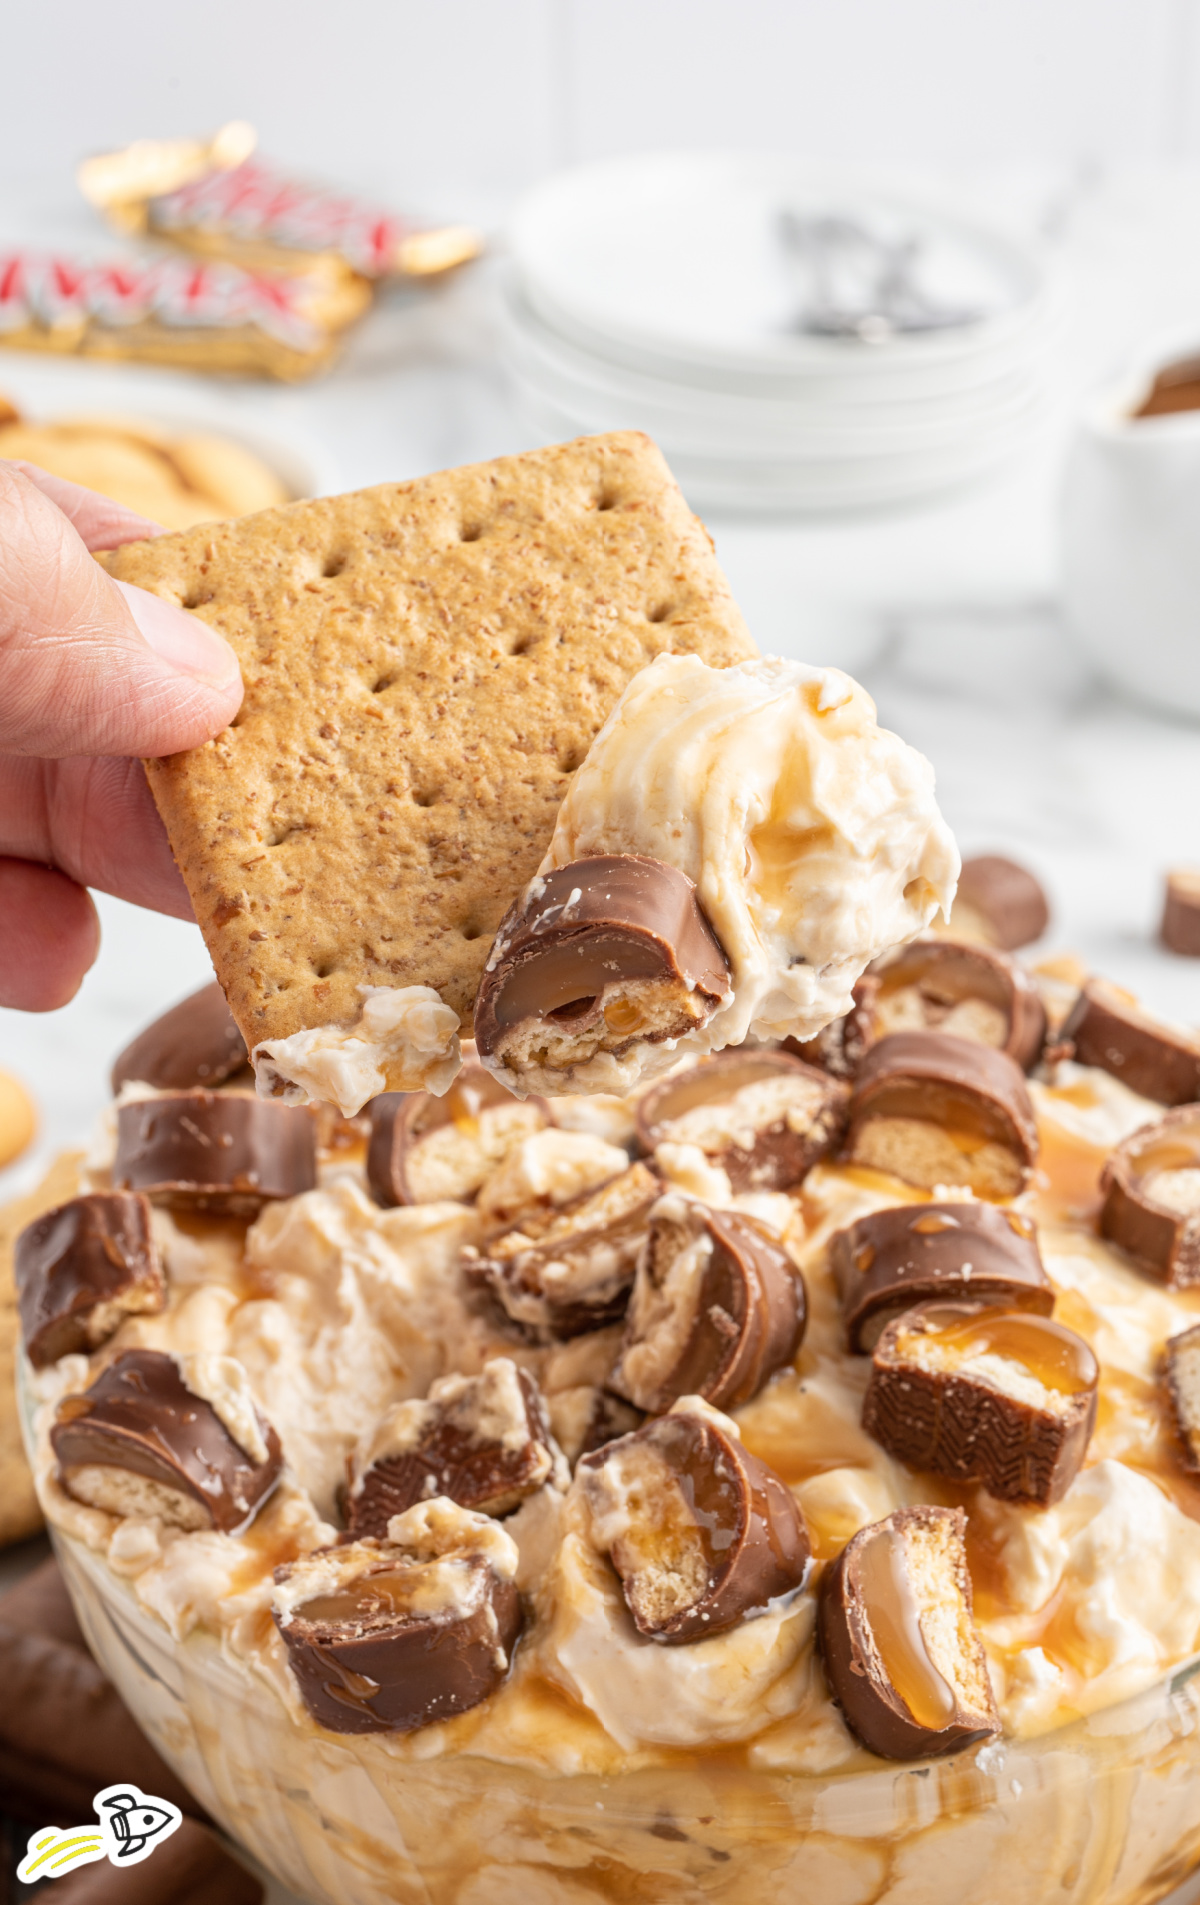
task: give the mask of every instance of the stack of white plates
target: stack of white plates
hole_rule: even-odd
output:
[[[942,200],[866,178],[818,174],[794,160],[711,155],[653,156],[596,165],[554,178],[527,198],[515,217],[505,325],[505,355],[520,396],[537,427],[551,438],[633,427],[654,435],[697,507],[798,512],[879,509],[947,491],[989,473],[1023,445],[1043,413],[1044,356],[1056,330],[1059,297],[1037,248]]]

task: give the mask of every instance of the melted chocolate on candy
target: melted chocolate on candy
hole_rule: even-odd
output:
[[[14,1265],[25,1350],[35,1368],[45,1367],[68,1353],[89,1353],[113,1335],[127,1314],[161,1312],[166,1300],[164,1275],[150,1228],[150,1206],[142,1194],[116,1191],[84,1194],[38,1218],[21,1233],[15,1245]]]

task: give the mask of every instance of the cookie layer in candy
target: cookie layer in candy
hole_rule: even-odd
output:
[[[556,1209],[535,1214],[492,1240],[481,1253],[472,1246],[464,1252],[463,1265],[469,1282],[490,1291],[508,1319],[537,1341],[570,1337],[614,1321],[624,1315],[639,1253],[646,1235],[650,1210],[662,1188],[656,1175],[640,1162],[600,1187]]]
[[[1020,1068],[1005,1053],[939,1032],[892,1033],[870,1048],[855,1080],[844,1156],[847,1161],[889,1172],[916,1186],[963,1185],[982,1197],[1013,1197],[1027,1182],[1038,1156],[1038,1135],[1032,1104]]]
[[[785,1053],[764,1048],[731,1050],[659,1082],[640,1099],[637,1112],[639,1135],[648,1152],[665,1142],[696,1144],[710,1161],[724,1169],[734,1190],[783,1190],[799,1182],[817,1160],[838,1146],[844,1129],[848,1092],[837,1080]]]
[[[177,1091],[216,1086],[247,1063],[247,1051],[219,984],[215,980],[157,1018],[122,1051],[113,1065],[111,1079],[114,1095],[129,1081],[137,1081],[161,1090]]]
[[[808,1537],[793,1497],[781,1479],[742,1446],[734,1424],[690,1397],[671,1412],[580,1460],[575,1480],[589,1507],[594,1545],[610,1557],[638,1632],[658,1642],[687,1643],[719,1633],[763,1612],[771,1601],[805,1585],[811,1561]]]
[[[1005,954],[949,938],[932,937],[916,941],[873,968],[867,978],[872,1042],[896,1032],[935,1030],[1006,1052],[1025,1071],[1039,1059],[1046,1034],[1046,1012],[1030,978]]]
[[[475,1037],[481,1061],[513,1090],[558,1093],[607,1088],[608,1069],[637,1047],[658,1047],[667,1063],[674,1042],[706,1022],[730,989],[727,962],[687,876],[661,862],[639,855],[610,855],[582,860],[535,879],[502,921],[479,990],[475,1012]]]
[[[162,1267],[151,1232],[149,1202],[139,1193],[103,1192],[82,1195],[36,1219],[16,1238],[14,1268],[25,1351],[34,1367],[43,1367],[70,1353],[89,1353],[111,1337],[127,1315],[160,1312],[166,1301]]]
[[[469,1509],[499,1517],[553,1479],[565,1487],[568,1478],[565,1464],[555,1444],[536,1380],[506,1357],[487,1361],[478,1375],[454,1374],[433,1383],[427,1399],[397,1403],[360,1445],[354,1460],[347,1498],[347,1523],[353,1535],[384,1535],[391,1517],[436,1494]]]
[[[1195,1473],[1200,1473],[1200,1323],[1168,1339],[1163,1358],[1163,1379],[1174,1424],[1179,1440],[1181,1458],[1185,1467]]]
[[[1163,943],[1169,950],[1185,956],[1200,957],[1200,872],[1188,869],[1170,871],[1167,876],[1160,936]]]
[[[807,1320],[803,1278],[777,1239],[755,1219],[730,1210],[719,1210],[671,1193],[654,1205],[630,1300],[622,1349],[610,1380],[615,1391],[651,1414],[663,1413],[684,1395],[698,1395],[718,1410],[738,1406],[756,1395],[771,1374],[795,1357]]]
[[[117,1144],[112,1176],[117,1187],[142,1191],[155,1203],[253,1216],[266,1201],[293,1197],[316,1186],[316,1124],[311,1112],[261,1100],[247,1093],[196,1091],[128,1102],[117,1109]]]
[[[901,1312],[935,1296],[957,1297],[1016,1306],[1049,1315],[1055,1296],[1044,1271],[1033,1224],[1018,1211],[976,1203],[905,1205],[871,1213],[832,1235],[829,1260],[839,1294],[851,1353],[870,1352],[886,1324]]]
[[[1082,1464],[1095,1423],[1099,1365],[1086,1341],[1049,1317],[978,1303],[936,1300],[907,1311],[889,1323],[877,1343],[863,1409],[863,1427],[891,1454],[908,1465],[967,1482],[978,1481],[999,1499],[1049,1505],[1063,1496]]]
[[[116,1515],[156,1518],[185,1529],[213,1528],[229,1534],[246,1525],[275,1487],[282,1468],[282,1452],[277,1434],[256,1407],[242,1367],[232,1357],[201,1354],[180,1358],[147,1348],[123,1351],[84,1393],[66,1397],[50,1435],[63,1486],[75,1498]]]
[[[1132,995],[1102,979],[1092,979],[1083,987],[1059,1034],[1057,1046],[1079,1063],[1108,1071],[1133,1091],[1165,1106],[1185,1105],[1200,1099],[1200,1040],[1145,1014]]]
[[[445,1198],[469,1200],[521,1139],[553,1122],[549,1107],[539,1097],[521,1101],[481,1066],[467,1063],[443,1096],[427,1093],[385,1093],[371,1102],[367,1176],[374,1200],[385,1207],[430,1202]]]
[[[975,1624],[965,1545],[965,1515],[961,1509],[921,1506],[901,1509],[856,1533],[822,1581],[818,1614],[819,1643],[829,1687],[850,1729],[871,1752],[899,1761],[954,1753],[999,1732],[1000,1726],[984,1650]]]
[[[337,1732],[410,1731],[475,1707],[505,1680],[523,1621],[516,1581],[517,1546],[497,1523],[437,1497],[392,1518],[386,1540],[368,1538],[314,1553],[276,1570],[272,1613],[287,1648],[289,1664],[308,1712],[320,1725]]]
[[[1127,1251],[1139,1266],[1172,1288],[1186,1288],[1200,1281],[1200,1106],[1188,1104],[1168,1112],[1161,1121],[1133,1132],[1106,1160],[1101,1180],[1105,1195],[1100,1221],[1101,1233]]]
[[[1020,864],[998,855],[979,855],[963,861],[950,919],[950,933],[1007,951],[1015,950],[1040,938],[1048,927],[1050,914],[1046,894],[1036,877]]]

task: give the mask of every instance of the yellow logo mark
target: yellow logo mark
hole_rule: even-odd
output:
[[[57,1876],[71,1867],[101,1859],[107,1854],[103,1835],[99,1829],[78,1828],[66,1829],[51,1828],[30,1838],[27,1854],[18,1867],[17,1878],[27,1884],[38,1877]]]
[[[106,1858],[113,1864],[135,1864],[147,1857],[182,1823],[182,1815],[175,1805],[128,1784],[109,1786],[95,1795],[93,1802],[100,1825],[69,1828],[47,1828],[29,1838],[27,1852],[17,1869],[17,1878],[26,1883],[56,1877],[83,1864]]]

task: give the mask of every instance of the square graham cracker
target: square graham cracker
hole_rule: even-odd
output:
[[[476,990],[500,918],[542,860],[568,780],[631,677],[663,651],[696,653],[711,665],[729,665],[756,653],[702,525],[689,511],[656,445],[642,434],[621,432],[126,545],[102,558],[108,573],[194,611],[231,642],[242,664],[246,698],[232,726],[201,747],[145,766],[217,973],[247,1045],[357,1018],[361,986],[433,985],[469,1029]]]

